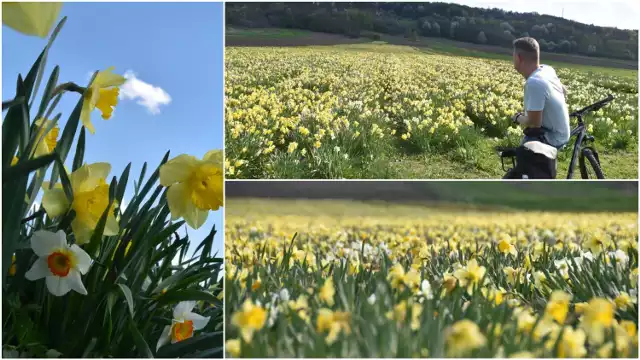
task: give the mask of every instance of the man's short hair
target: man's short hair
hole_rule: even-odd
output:
[[[540,51],[539,43],[535,39],[531,37],[523,37],[513,41],[513,46],[515,51],[522,57],[530,61],[539,61]]]

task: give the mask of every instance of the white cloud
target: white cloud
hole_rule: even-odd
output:
[[[137,100],[137,104],[144,106],[152,114],[160,114],[160,105],[168,105],[171,101],[170,95],[162,88],[148,83],[138,78],[134,72],[129,69],[123,76],[128,80],[120,89],[120,97],[123,99]]]

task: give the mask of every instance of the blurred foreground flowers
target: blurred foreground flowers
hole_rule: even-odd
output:
[[[234,357],[393,358],[416,357],[637,357],[638,296],[637,291],[638,246],[637,213],[597,213],[591,214],[449,210],[397,205],[330,201],[235,200],[226,213],[226,316],[230,321],[226,328],[227,354]],[[594,237],[599,239],[597,247],[592,246]]]

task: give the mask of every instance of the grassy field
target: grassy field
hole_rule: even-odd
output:
[[[428,47],[391,45],[379,42],[322,46],[268,47],[227,47],[226,105],[227,177],[235,178],[500,178],[503,174],[494,146],[516,145],[522,130],[509,125],[509,117],[522,107],[522,79],[512,68],[508,55],[452,46],[451,42],[433,40]],[[616,98],[614,103],[586,120],[602,159],[602,167],[607,178],[637,179],[637,70],[597,67],[553,61],[560,78],[569,89],[569,105],[572,110],[583,107],[612,93]],[[257,44],[285,36],[275,29],[253,36],[241,31],[238,35],[253,39]],[[565,178],[571,152],[567,149],[559,154],[558,178]],[[318,34],[295,32],[290,37],[302,44]],[[322,34],[333,40],[336,35]],[[576,168],[574,177],[580,177]]]
[[[342,201],[290,200],[251,200],[230,198],[227,203],[225,269],[226,352],[231,357],[530,357],[637,357],[638,308],[637,303],[637,212],[590,214],[449,209]]]
[[[353,201],[367,203],[385,201],[394,204],[417,205],[416,212],[426,206],[444,209],[450,208],[471,207],[493,210],[497,209],[543,211],[593,212],[612,211],[636,212],[638,208],[638,188],[636,182],[528,182],[524,183],[495,181],[484,182],[418,181],[346,181],[342,182],[326,181],[302,182],[288,181],[262,182],[258,188],[253,182],[239,181],[231,181],[226,184],[225,194],[237,204],[243,198],[252,203],[246,207],[262,207],[266,205],[260,198],[279,199],[310,199],[318,200],[327,199],[339,200],[348,205]]]

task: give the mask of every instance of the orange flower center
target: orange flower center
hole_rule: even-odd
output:
[[[63,252],[57,251],[49,255],[47,259],[48,266],[52,273],[57,276],[62,277],[66,277],[68,274],[72,266],[72,260],[69,255]]]
[[[176,323],[173,327],[172,336],[174,341],[178,342],[189,338],[193,336],[193,330],[194,332],[193,323],[191,320],[187,320],[181,323]]]

